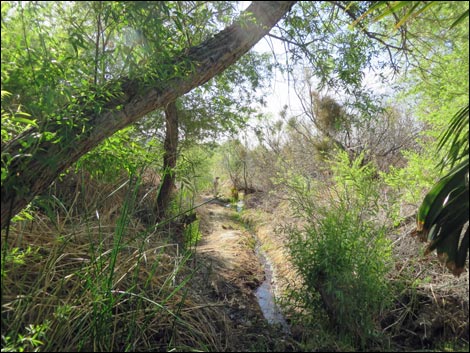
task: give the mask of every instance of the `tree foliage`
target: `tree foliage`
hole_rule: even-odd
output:
[[[253,46],[292,6],[293,2],[268,3],[258,2],[253,4],[240,16],[238,21],[201,43],[191,43],[191,48],[184,44],[184,50],[173,46],[172,31],[162,30],[168,24],[164,20],[171,14],[166,5],[155,6],[150,3],[130,3],[136,10],[119,12],[139,14],[136,18],[143,22],[147,19],[154,34],[148,55],[150,63],[146,63],[147,37],[137,40],[140,50],[132,50],[139,61],[135,62],[140,70],[125,66],[128,72],[118,78],[112,75],[110,79],[103,83],[98,80],[98,73],[106,79],[106,72],[101,72],[98,66],[99,61],[95,60],[94,70],[87,70],[86,78],[82,78],[80,72],[73,77],[78,77],[80,85],[63,105],[52,101],[47,106],[51,113],[45,114],[44,123],[38,131],[30,130],[18,140],[13,140],[4,146],[5,158],[14,161],[8,165],[7,177],[2,185],[2,227],[36,195],[49,185],[58,174],[106,138],[152,111],[162,107],[194,88],[203,84],[235,62]],[[95,51],[107,52],[102,44],[104,40],[100,11],[98,12],[97,29],[93,38]],[[9,31],[8,24],[26,23],[20,19],[24,12],[21,6],[15,14],[19,14],[19,20],[15,18],[3,25]],[[59,75],[55,96],[61,96],[60,90],[69,80]],[[90,24],[87,12],[81,12],[81,25]],[[37,84],[34,64],[29,80]],[[29,42],[25,40],[27,53],[31,53]],[[31,174],[32,170],[40,173],[41,179]],[[162,44],[166,50],[161,52],[157,50]],[[123,2],[115,6],[127,6]],[[82,40],[77,40],[76,45],[81,44]],[[51,52],[50,48],[41,52]],[[107,19],[112,18],[113,10]],[[77,50],[75,56],[82,52]],[[25,51],[17,50],[19,54]],[[164,38],[157,37],[164,34]],[[38,67],[41,60],[37,60]],[[37,62],[28,60],[33,64]]]
[[[445,170],[445,174],[428,192],[420,206],[417,216],[417,227],[415,232],[422,241],[430,241],[425,253],[436,250],[439,258],[457,276],[463,272],[469,248],[469,176],[468,141],[469,137],[468,118],[468,27],[463,27],[462,23],[468,16],[468,3],[457,5],[448,5],[437,2],[426,3],[418,2],[411,5],[406,2],[396,2],[392,5],[388,5],[388,10],[381,9],[376,20],[394,13],[397,22],[395,28],[399,28],[412,19],[429,10],[432,5],[439,5],[438,16],[448,30],[444,37],[439,29],[431,28],[419,48],[428,56],[424,63],[420,63],[418,75],[425,78],[426,82],[416,85],[414,89],[421,89],[420,94],[428,93],[422,101],[426,106],[423,110],[428,115],[426,119],[436,126],[447,127],[434,145],[433,152],[442,153],[441,172]],[[371,8],[370,13],[384,4],[378,4]],[[407,12],[400,14],[401,8]],[[463,108],[456,112],[459,106]]]

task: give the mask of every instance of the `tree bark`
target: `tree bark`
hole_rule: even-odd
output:
[[[71,127],[60,123],[50,123],[47,131],[60,138],[60,143],[52,143],[38,137],[45,131],[28,130],[2,147],[2,158],[7,155],[12,159],[8,167],[8,175],[1,187],[1,227],[4,228],[12,217],[25,207],[34,197],[43,191],[55,180],[58,175],[106,138],[149,113],[166,105],[192,89],[205,83],[235,62],[258,42],[290,9],[296,1],[261,1],[252,3],[240,16],[239,20],[199,45],[188,49],[167,64],[191,68],[185,76],[162,79],[157,77],[151,83],[125,78],[114,84],[120,87],[120,94],[106,102],[101,109],[85,109],[73,116],[74,120],[80,122],[80,126]],[[27,147],[23,146],[25,141],[35,141]]]
[[[157,221],[160,221],[164,216],[171,198],[171,195],[175,187],[175,170],[177,159],[178,135],[178,113],[175,101],[168,104],[167,108],[165,109],[166,127],[166,132],[164,145],[163,168],[163,176],[159,192],[157,197],[154,211],[156,216]]]

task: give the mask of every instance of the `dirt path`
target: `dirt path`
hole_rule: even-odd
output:
[[[198,262],[204,264],[205,268],[206,285],[205,292],[211,299],[221,303],[226,316],[228,328],[227,351],[293,351],[294,348],[280,327],[269,325],[264,317],[255,294],[255,290],[264,280],[264,271],[255,250],[255,239],[244,227],[237,214],[232,208],[226,207],[226,203],[214,201],[201,206],[197,211],[200,222],[200,230],[203,235],[196,249]]]

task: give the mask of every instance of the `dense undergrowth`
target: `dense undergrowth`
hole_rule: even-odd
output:
[[[321,180],[290,174],[288,181],[283,183],[284,201],[279,202],[279,198],[262,194],[248,195],[246,203],[248,208],[242,218],[256,229],[265,249],[275,265],[278,279],[277,297],[292,328],[293,333],[305,351],[320,350],[412,351],[424,349],[433,350],[449,349],[465,351],[468,347],[468,276],[454,278],[438,260],[423,256],[421,246],[411,234],[414,227],[414,217],[404,217],[413,208],[399,209],[385,173],[378,173],[372,165],[362,163],[361,158],[350,164],[346,155],[340,153],[328,169],[334,171],[330,178]]]
[[[75,214],[71,209],[49,208],[49,218],[41,212],[35,213],[34,221],[17,222],[2,239],[2,351],[155,351],[163,351],[185,347],[204,350],[208,347],[220,347],[210,332],[211,328],[208,322],[217,322],[218,318],[210,308],[204,307],[198,298],[188,294],[187,282],[191,280],[196,269],[189,261],[195,232],[175,223],[149,228],[135,217],[139,186],[134,177],[121,190],[103,190],[103,184],[96,185],[89,179],[87,196],[105,194],[113,199],[107,209],[99,208],[89,215]],[[192,239],[186,243],[176,241],[183,238]]]
[[[2,351],[107,351],[232,350],[226,343],[230,328],[219,306],[210,305],[202,292],[194,289],[205,269],[203,264],[195,260],[194,248],[200,240],[199,219],[185,224],[184,211],[193,207],[195,202],[186,202],[184,194],[176,198],[169,219],[158,226],[150,226],[142,216],[151,186],[148,178],[121,179],[114,184],[70,176],[69,181],[55,186],[54,192],[62,198],[46,204],[41,198],[33,210],[34,220],[17,221],[2,238]],[[261,245],[276,266],[291,264],[278,272],[276,281],[285,285],[277,294],[293,331],[291,336],[297,343],[295,350],[309,351],[317,349],[350,350],[405,350],[451,348],[465,350],[468,333],[466,301],[459,295],[466,281],[448,276],[437,262],[417,258],[418,247],[405,228],[397,227],[388,214],[396,212],[395,208],[383,202],[380,189],[381,181],[372,167],[359,163],[350,165],[346,157],[333,163],[334,176],[320,183],[299,177],[291,180],[289,197],[280,202],[271,194],[247,195],[241,219],[252,223],[253,230],[260,233]],[[76,183],[74,189],[86,190],[85,194],[68,199],[62,191],[70,187],[70,183]],[[77,204],[91,212],[80,213]],[[227,182],[222,192],[230,195]],[[254,341],[251,349],[260,349]]]

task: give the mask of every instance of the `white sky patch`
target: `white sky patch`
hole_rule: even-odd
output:
[[[260,111],[271,117],[273,122],[279,120],[280,116],[279,114],[287,104],[288,107],[287,116],[297,116],[303,114],[303,110],[300,101],[295,92],[293,78],[288,79],[287,74],[282,73],[276,69],[271,80],[270,87],[266,89],[268,95],[265,97],[266,107],[260,107]],[[261,53],[269,53],[273,54],[278,62],[285,63],[286,59],[286,50],[282,41],[267,35],[254,46],[252,50]],[[391,95],[393,92],[393,86],[395,82],[390,81],[385,84],[382,82],[376,73],[369,69],[364,73],[363,86],[378,94]],[[246,131],[239,135],[240,137],[256,144],[254,134]],[[251,1],[242,1],[238,3],[240,11],[245,10],[251,3]],[[392,71],[382,72],[387,77],[391,77]],[[299,70],[294,70],[294,72],[299,72]]]
[[[293,113],[298,114],[301,110],[301,106],[293,88],[289,85],[289,81],[287,75],[283,74],[278,70],[276,70],[273,76],[266,100],[267,103],[266,107],[261,107],[261,111],[267,114],[271,114],[273,117],[277,118],[285,105],[289,106]],[[251,49],[260,53],[270,53],[275,55],[277,60],[281,62],[285,61],[286,52],[282,41],[268,36],[267,34]],[[244,11],[252,2],[250,1],[240,1],[239,4],[240,11]]]
[[[275,70],[270,86],[269,92],[266,98],[267,106],[262,108],[263,112],[272,114],[276,117],[286,104],[292,112],[298,112],[301,108],[300,102],[295,93],[293,86],[292,87],[293,82],[289,82],[289,79],[286,74],[281,73],[279,70]],[[268,36],[265,36],[261,41],[257,43],[253,49],[254,50],[261,53],[274,53],[276,60],[283,62],[285,61],[286,53],[282,41]]]

